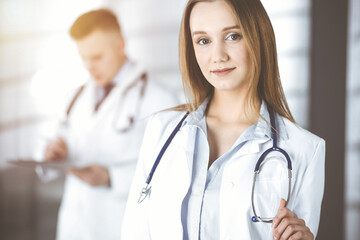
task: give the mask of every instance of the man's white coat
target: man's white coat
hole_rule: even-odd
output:
[[[127,71],[126,78],[120,80],[102,104],[97,113],[93,113],[96,100],[96,87],[94,81],[89,81],[77,99],[71,110],[67,123],[59,132],[66,140],[69,150],[69,156],[67,160],[73,165],[81,167],[93,164],[97,164],[108,168],[110,175],[111,187],[93,187],[72,175],[68,175],[65,182],[64,193],[59,213],[57,236],[57,240],[77,240],[120,239],[121,226],[128,193],[135,169],[147,119],[151,114],[162,109],[174,106],[176,102],[175,98],[163,89],[147,80],[144,97],[140,98],[141,84],[137,84],[124,94],[129,85],[136,81],[144,71],[136,65],[132,65],[131,69]]]

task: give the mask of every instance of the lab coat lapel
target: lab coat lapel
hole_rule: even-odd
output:
[[[183,137],[182,143],[184,143],[183,148],[184,151],[186,155],[186,157],[189,173],[189,181],[191,180],[190,177],[192,175],[194,156],[195,145],[196,137],[196,131],[197,131],[196,127],[192,126],[185,126],[183,130],[182,130],[184,133],[182,137]]]
[[[89,133],[93,128],[95,123],[96,123],[96,117],[94,113],[94,108],[96,101],[96,86],[94,82],[90,80],[86,85],[83,92],[79,97],[75,103],[71,112],[69,116],[69,121],[72,121],[72,119],[77,119],[78,124],[85,133]]]
[[[271,139],[271,126],[269,125],[271,121],[267,106],[263,101],[261,106],[260,113],[261,116],[256,124],[256,128],[255,129],[254,134],[256,138],[247,142],[236,154],[235,156],[238,157],[246,155],[249,155],[257,153],[261,150],[263,151],[263,145]],[[278,114],[275,114],[276,123],[276,127],[278,135],[278,139],[286,140],[288,137],[284,121]]]
[[[247,142],[246,142],[244,146],[240,148],[238,152],[233,156],[236,157],[240,157],[246,155],[257,153],[258,153],[260,148],[259,143],[260,143],[259,141],[251,140]]]
[[[141,67],[130,65],[126,72],[126,74],[122,74],[123,79],[118,79],[118,82],[114,88],[107,97],[104,101],[102,105],[98,110],[95,117],[95,124],[101,124],[101,120],[103,117],[107,117],[110,112],[117,118],[111,123],[118,128],[126,128],[127,126],[133,119],[129,119],[134,115],[133,112],[137,101],[139,97],[139,93],[140,89],[136,86],[127,93],[125,92],[129,85],[130,85],[139,78],[143,71]],[[117,105],[117,108],[112,107]]]

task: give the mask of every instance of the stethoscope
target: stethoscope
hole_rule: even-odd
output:
[[[122,133],[126,132],[131,129],[135,122],[135,120],[138,116],[140,112],[141,104],[143,102],[143,98],[144,98],[147,81],[147,74],[144,72],[134,81],[126,87],[122,93],[121,99],[120,102],[121,106],[117,107],[113,120],[113,124],[114,128],[117,132]],[[124,123],[118,124],[117,120],[118,120],[121,112],[124,108],[125,103],[125,99],[128,94],[131,90],[137,88],[135,87],[139,86],[139,90],[137,92],[138,96],[136,98],[136,105],[131,110],[133,111],[127,117],[127,119],[124,119]]]
[[[278,142],[277,135],[277,131],[275,119],[273,110],[269,109],[270,118],[271,126],[271,134],[273,141],[273,146],[262,153],[256,164],[254,172],[254,176],[253,180],[251,197],[252,209],[254,216],[250,217],[253,222],[258,222],[271,223],[273,218],[259,216],[256,212],[254,202],[254,195],[256,178],[260,173],[262,164],[268,154],[272,152],[278,152],[282,154],[286,158],[287,162],[288,174],[289,181],[288,187],[288,191],[286,203],[288,203],[290,196],[291,189],[292,167],[291,161],[289,156],[287,152],[277,146]],[[175,128],[161,149],[154,163],[148,176],[147,177],[145,185],[142,189],[137,203],[141,203],[149,194],[151,187],[150,183],[160,161],[163,155],[173,139],[181,127],[184,121],[189,114],[189,112],[187,112],[180,121]]]
[[[268,154],[272,152],[278,152],[282,154],[286,159],[287,160],[288,176],[289,181],[288,184],[288,191],[286,203],[287,204],[290,198],[291,187],[292,169],[292,163],[290,158],[287,152],[277,146],[278,142],[277,137],[277,131],[275,119],[273,110],[270,108],[269,110],[271,126],[271,134],[273,142],[273,146],[265,151],[260,157],[257,162],[255,167],[253,180],[251,197],[252,209],[254,216],[253,215],[251,219],[253,222],[257,222],[272,223],[273,219],[270,217],[260,217],[256,212],[254,202],[254,197],[255,187],[256,177],[260,174],[260,170],[263,162]]]
[[[116,110],[113,119],[112,124],[115,131],[119,133],[124,133],[131,129],[134,124],[135,120],[138,116],[140,112],[141,104],[144,98],[147,81],[147,76],[146,72],[144,72],[132,82],[122,91],[120,100],[119,102],[121,106],[116,107]],[[136,99],[136,106],[132,108],[132,112],[126,117],[120,125],[118,121],[121,111],[124,109],[125,99],[131,90],[135,89],[137,86],[139,89],[137,93],[138,95]],[[67,109],[66,114],[66,119],[62,123],[63,126],[66,126],[72,109],[76,101],[83,91],[86,85],[82,85],[78,90],[74,96]]]

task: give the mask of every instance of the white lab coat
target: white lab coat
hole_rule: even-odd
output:
[[[64,137],[67,143],[69,151],[68,161],[73,165],[81,167],[92,164],[98,164],[108,168],[111,180],[111,187],[93,187],[72,175],[66,177],[63,197],[59,213],[57,235],[57,240],[79,240],[120,239],[122,220],[129,189],[136,165],[147,118],[153,113],[178,104],[176,99],[168,92],[151,81],[147,81],[144,96],[140,103],[140,113],[136,114],[136,107],[140,97],[141,83],[135,86],[124,96],[123,91],[143,73],[143,69],[133,64],[126,73],[126,77],[120,80],[104,101],[96,113],[93,112],[96,100],[96,87],[94,81],[89,81],[77,99],[71,110],[66,127],[59,132]],[[134,125],[128,130],[124,132],[117,131],[127,128],[131,120],[129,118],[135,116]]]
[[[145,184],[146,178],[161,148],[173,130],[184,114],[184,112],[163,112],[156,115],[149,120],[144,138],[137,168],[130,192],[124,219],[122,240],[144,240],[148,239],[161,240],[170,239],[174,240],[183,239],[183,228],[181,220],[182,202],[188,191],[191,181],[194,151],[208,151],[208,149],[194,149],[196,129],[196,112],[190,114],[169,146],[152,178],[150,194],[142,203],[138,203],[139,194]],[[251,204],[251,190],[255,165],[261,153],[272,146],[272,140],[264,135],[262,138],[248,141],[236,154],[233,161],[228,161],[224,168],[219,199],[219,206],[220,239],[272,239],[271,223],[254,223],[250,220],[253,215]],[[287,207],[304,220],[316,237],[317,233],[324,187],[324,172],[325,144],[324,140],[301,128],[288,120],[276,115],[280,137],[279,146],[287,152],[292,160],[292,190]],[[255,191],[257,201],[256,205],[260,216],[264,217],[269,212],[277,212],[281,197],[287,198],[287,188],[288,179],[287,170],[277,168],[259,175],[257,182],[259,191]],[[269,124],[260,119],[264,131],[271,137]],[[264,117],[270,123],[268,111]],[[280,184],[285,183],[285,188],[280,189]]]

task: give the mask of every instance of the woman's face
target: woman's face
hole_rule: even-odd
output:
[[[190,27],[193,45],[197,61],[204,76],[207,80],[215,89],[215,91],[233,91],[240,92],[246,89],[249,82],[250,74],[250,63],[248,51],[236,16],[229,5],[224,1],[217,1],[213,2],[202,2],[198,3],[194,6],[190,15]]]

